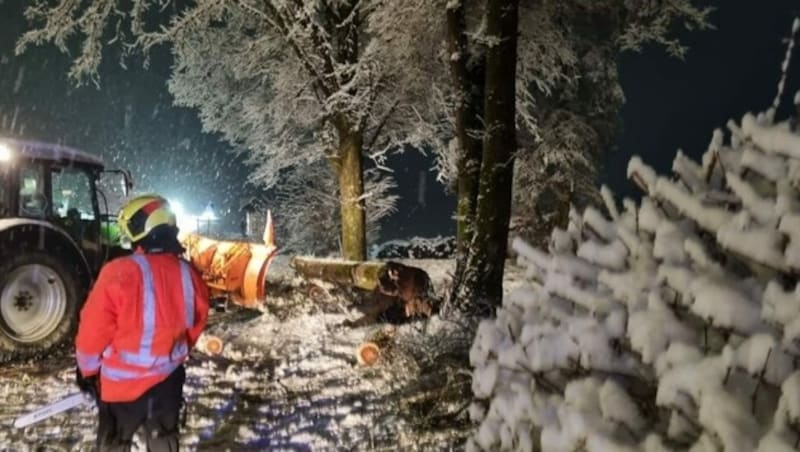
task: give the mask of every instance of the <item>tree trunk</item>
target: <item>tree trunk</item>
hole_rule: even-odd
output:
[[[450,70],[456,96],[454,110],[456,139],[459,153],[458,164],[457,193],[457,246],[459,256],[463,256],[466,248],[472,236],[472,225],[476,211],[482,148],[482,143],[479,135],[483,106],[483,81],[484,74],[483,59],[476,56],[471,58],[466,29],[464,6],[463,2],[457,2],[446,9],[448,50],[450,54]]]
[[[342,261],[326,259],[319,259],[297,256],[292,259],[291,264],[297,274],[307,279],[315,278],[330,282],[352,286],[366,290],[373,290],[377,287],[379,277],[385,266],[385,262],[370,261],[366,262]]]
[[[458,152],[457,201],[456,211],[457,233],[456,267],[453,284],[454,296],[463,278],[469,246],[473,237],[479,182],[482,148],[481,132],[483,111],[484,60],[482,55],[472,55],[466,31],[465,12],[464,2],[454,2],[446,8],[447,40],[451,74],[455,95],[454,115],[455,123],[455,134]]]
[[[340,121],[341,124],[337,126],[339,137],[339,159],[337,167],[340,194],[342,233],[342,254],[344,259],[356,261],[362,261],[366,259],[366,222],[365,207],[363,199],[362,133],[343,123],[346,121]]]
[[[482,307],[497,307],[502,301],[502,286],[507,247],[512,195],[513,169],[516,147],[515,118],[515,96],[518,14],[518,0],[489,0],[487,4],[487,36],[494,45],[489,45],[486,56],[485,95],[484,109],[486,130],[484,134],[479,193],[477,205],[474,242],[470,247],[470,252],[459,299],[460,303],[477,303]]]

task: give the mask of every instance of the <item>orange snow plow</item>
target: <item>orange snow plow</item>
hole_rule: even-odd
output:
[[[180,238],[190,260],[201,273],[211,292],[211,297],[227,298],[236,303],[249,308],[258,308],[265,302],[266,278],[269,266],[277,251],[274,241],[274,230],[271,215],[268,211],[263,238],[263,244],[244,242],[216,240],[193,233],[188,233]]]

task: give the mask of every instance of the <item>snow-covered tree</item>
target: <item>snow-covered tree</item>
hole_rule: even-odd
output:
[[[469,356],[474,367],[473,391],[477,399],[469,413],[480,424],[467,449],[568,451],[588,450],[792,451],[800,447],[800,156],[800,133],[794,120],[774,122],[776,104],[764,114],[746,114],[739,123],[729,121],[727,134],[717,129],[700,163],[678,152],[673,162],[674,177],[659,176],[637,156],[630,160],[628,174],[646,193],[639,204],[625,198],[621,209],[605,189],[606,213],[593,207],[569,213],[568,227],[552,231],[547,253],[516,239],[513,245],[530,281],[507,298],[495,318],[482,321]],[[800,29],[800,21],[794,21],[793,33]]]
[[[519,49],[517,75],[517,108],[520,152],[516,167],[519,176],[515,185],[519,212],[529,211],[521,204],[535,198],[551,182],[537,174],[545,167],[556,177],[572,181],[577,198],[598,198],[594,181],[597,158],[613,139],[618,111],[624,99],[618,80],[617,57],[621,50],[640,50],[645,43],[656,43],[664,46],[670,54],[681,58],[687,49],[668,33],[677,24],[689,29],[708,29],[710,8],[697,8],[691,1],[667,2],[636,1],[632,2],[571,0],[567,1],[520,1]],[[440,142],[435,148],[440,160],[440,178],[457,191],[459,173],[458,163],[470,168],[458,154],[464,151],[477,161],[479,153],[460,150],[465,147],[480,147],[483,128],[482,107],[486,47],[493,42],[485,36],[484,3],[475,1],[443,1],[398,0],[398,11],[426,11],[423,21],[412,14],[397,14],[405,18],[381,25],[392,36],[410,30],[422,49],[439,48],[439,58],[446,64],[437,68],[431,67],[427,78],[421,79],[413,73],[403,82],[429,88],[429,98],[440,100],[429,104],[437,109],[425,120],[439,126]],[[405,56],[417,54],[407,50],[395,57],[401,62]],[[471,204],[460,198],[465,209]],[[446,145],[452,137],[458,142]],[[444,68],[449,74],[440,74]]]
[[[519,2],[518,50],[515,105],[519,152],[511,153],[512,161],[503,161],[505,170],[514,170],[513,214],[515,231],[530,239],[545,238],[570,203],[581,205],[600,198],[595,187],[598,161],[612,141],[623,96],[618,82],[616,61],[619,51],[627,49],[638,50],[644,43],[653,42],[664,45],[672,55],[682,56],[686,49],[667,33],[679,24],[689,28],[707,28],[710,9],[697,7],[689,0],[675,2],[625,1],[608,0],[524,1]],[[419,129],[437,153],[439,178],[457,193],[457,228],[460,262],[466,257],[468,245],[482,243],[474,237],[484,140],[487,136],[484,111],[487,50],[497,47],[497,37],[487,35],[486,2],[467,0],[397,0],[392,3],[397,13],[389,18],[374,17],[372,21],[380,23],[381,38],[402,42],[403,46],[387,47],[397,67],[416,68],[422,59],[427,76],[422,78],[414,69],[402,72],[401,84],[428,93],[426,102],[416,104],[422,124]],[[483,198],[497,208],[503,196]],[[521,215],[532,210],[537,211],[536,217]],[[416,38],[412,43],[402,37],[409,34]],[[501,274],[503,265],[492,264]]]
[[[169,86],[177,104],[197,108],[205,129],[221,133],[232,144],[248,151],[256,169],[251,179],[270,189],[286,171],[323,160],[330,163],[340,200],[343,254],[348,259],[365,259],[364,154],[370,155],[380,162],[380,154],[402,143],[409,134],[398,134],[395,119],[408,114],[407,91],[387,88],[394,73],[387,71],[385,53],[369,27],[370,16],[391,7],[390,3],[373,0],[309,0],[231,1],[201,0],[187,4],[181,2],[138,0],[131,1],[105,0],[90,2],[63,0],[56,2],[37,0],[25,12],[35,26],[18,40],[18,53],[30,46],[51,42],[67,53],[75,43],[80,45],[70,73],[77,81],[95,77],[102,58],[104,41],[121,42],[127,52],[145,51],[162,42],[171,46],[175,61]]]
[[[545,243],[551,229],[556,225],[564,226],[569,203],[581,207],[599,201],[596,180],[602,159],[610,148],[617,131],[618,115],[625,98],[618,77],[618,57],[622,50],[640,50],[643,43],[658,43],[672,55],[682,57],[687,49],[669,33],[679,25],[692,30],[708,28],[710,9],[695,6],[692,1],[668,2],[636,1],[631,2],[574,0],[558,2],[523,2],[521,11],[520,78],[526,81],[517,103],[520,145],[515,172],[513,215],[516,234],[540,245]]]

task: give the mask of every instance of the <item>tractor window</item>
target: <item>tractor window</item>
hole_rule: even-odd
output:
[[[100,175],[96,182],[98,190],[101,195],[99,198],[99,207],[101,216],[111,217],[115,217],[124,205],[127,199],[127,195],[125,187],[125,181],[119,172],[107,171],[103,171]]]
[[[31,163],[21,168],[20,174],[19,211],[20,216],[38,218],[46,218],[48,199],[45,194],[44,187],[44,172],[41,164]]]
[[[51,176],[53,207],[53,214],[60,219],[74,221],[91,221],[95,219],[95,213],[92,198],[92,190],[91,179],[87,173],[77,168],[61,168],[53,167]]]

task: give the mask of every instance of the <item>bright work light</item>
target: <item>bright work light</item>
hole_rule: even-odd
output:
[[[181,202],[177,200],[168,200],[171,210],[175,214],[177,225],[182,234],[194,231],[196,228],[196,219],[186,211]]]
[[[0,143],[0,163],[10,161],[12,157],[12,152],[11,148],[7,145],[3,143]]]

